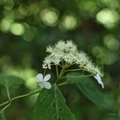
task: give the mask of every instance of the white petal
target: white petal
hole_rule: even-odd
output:
[[[101,79],[99,74],[97,74],[93,77],[99,82],[97,83],[101,84],[102,88],[104,88],[104,85]]]
[[[44,86],[46,89],[50,89],[51,88],[51,84],[48,82],[44,82]]]
[[[42,82],[40,82],[39,85],[41,88],[44,88],[44,83]]]
[[[37,74],[36,79],[37,82],[39,82],[43,81],[43,74],[39,73],[41,74]]]
[[[44,81],[48,81],[51,77],[51,76],[52,75],[48,74],[44,77]]]

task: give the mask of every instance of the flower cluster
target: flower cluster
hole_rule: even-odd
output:
[[[103,74],[98,67],[93,64],[90,59],[87,55],[87,54],[81,51],[79,51],[77,50],[77,46],[70,40],[66,41],[66,42],[62,40],[61,40],[56,44],[54,45],[56,46],[51,46],[47,47],[47,51],[49,54],[45,59],[43,62],[43,68],[46,69],[46,68],[51,69],[51,66],[54,65],[60,65],[62,61],[63,61],[69,65],[72,65],[77,64],[81,70],[87,71],[93,74],[94,75],[98,74],[99,76],[103,76]]]

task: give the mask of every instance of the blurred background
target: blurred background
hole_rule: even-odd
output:
[[[103,81],[105,85],[105,89],[104,90],[97,84],[101,91],[106,94],[110,94],[110,99],[114,100],[115,109],[107,109],[101,108],[93,103],[88,99],[75,87],[68,86],[68,89],[62,89],[64,95],[67,101],[68,106],[69,106],[76,117],[76,120],[116,120],[120,119],[120,54],[120,1],[118,0],[54,0],[0,0],[0,72],[5,74],[16,75],[21,77],[25,80],[24,85],[19,86],[21,87],[16,86],[10,89],[11,95],[13,97],[35,90],[39,86],[36,84],[35,77],[38,72],[43,72],[42,67],[42,62],[47,54],[46,51],[46,46],[50,45],[54,45],[57,41],[61,39],[66,40],[73,40],[77,45],[79,49],[85,51],[92,58],[94,63],[98,64],[102,69],[104,73]],[[10,107],[6,111],[6,116],[7,120],[33,120],[33,111],[38,94],[29,97],[14,101]],[[4,87],[0,85],[0,103],[1,103],[7,100],[6,92]],[[54,79],[54,68],[52,71],[47,71],[52,74]]]

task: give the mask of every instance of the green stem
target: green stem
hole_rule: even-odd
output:
[[[70,65],[66,63],[64,65],[63,61],[62,63],[63,67],[62,65],[62,71],[61,69],[59,76],[58,74],[58,79],[56,80],[56,84],[60,78],[61,79],[64,74],[66,71],[66,70]]]
[[[8,103],[10,104],[8,104],[1,110],[5,111],[5,109],[7,109],[11,104],[11,102]]]
[[[63,82],[57,85],[60,86],[58,87],[65,85],[69,83],[67,82]]]
[[[71,70],[66,70],[66,72],[68,72],[79,71],[83,69],[69,69]]]
[[[12,98],[11,97],[11,101],[13,101],[17,99],[23,98],[29,96],[40,92],[40,90],[26,94],[22,95]],[[5,102],[1,104],[0,103],[0,107],[9,103],[10,101],[9,100]]]
[[[58,65],[56,65],[56,72],[58,78]]]
[[[79,76],[63,76],[62,79],[65,78],[69,77],[72,78],[76,78],[85,77],[89,77],[94,75],[81,75]]]
[[[6,87],[7,94],[8,98],[7,105],[2,109],[3,111],[10,106],[11,102],[12,102],[11,99],[9,89],[9,87]]]
[[[9,89],[10,88],[6,87],[7,95],[9,100],[11,100]]]
[[[56,82],[57,83],[60,78],[61,80],[61,78],[65,72],[65,69],[63,67],[60,73]]]

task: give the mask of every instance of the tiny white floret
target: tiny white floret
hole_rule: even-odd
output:
[[[104,88],[104,85],[99,74],[97,74],[93,77],[99,82],[97,83],[101,84],[102,88]]]
[[[38,75],[37,73],[36,80],[38,83],[39,81],[39,86],[42,88],[50,89],[51,88],[51,84],[47,81],[51,78],[51,76],[50,74],[45,75],[47,76],[42,76],[44,75],[40,73]]]

